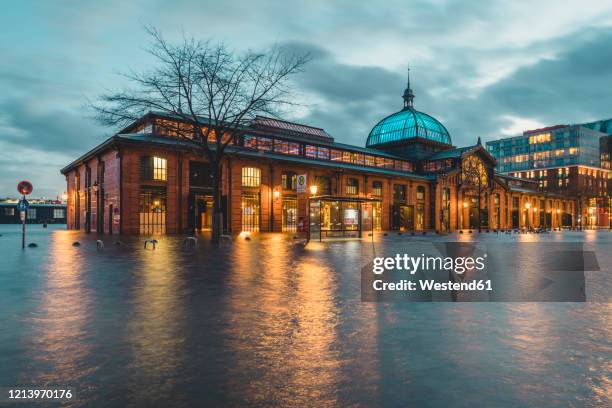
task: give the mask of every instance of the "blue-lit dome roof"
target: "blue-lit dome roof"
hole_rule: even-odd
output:
[[[412,139],[417,137],[437,142],[451,145],[451,138],[446,128],[437,120],[431,116],[425,113],[417,111],[410,107],[407,107],[402,110],[387,117],[382,120],[371,130],[366,143],[366,147],[372,147],[378,145],[401,141],[401,140]]]
[[[374,147],[387,144],[416,138],[420,138],[444,144],[452,145],[451,139],[448,131],[440,122],[428,114],[418,111],[413,108],[414,95],[410,86],[410,81],[408,75],[408,83],[403,95],[404,103],[404,109],[391,115],[386,117],[373,127],[369,135],[366,143],[366,147]]]

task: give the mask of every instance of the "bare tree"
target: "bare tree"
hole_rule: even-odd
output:
[[[309,58],[308,54],[289,54],[277,47],[261,52],[237,53],[220,44],[199,41],[191,37],[183,37],[183,41],[175,44],[167,41],[158,29],[146,27],[152,39],[152,45],[148,52],[157,60],[157,65],[146,72],[123,74],[134,86],[125,90],[113,91],[101,96],[99,102],[93,105],[99,121],[108,126],[126,126],[150,111],[157,111],[177,118],[182,124],[172,129],[177,136],[195,141],[210,164],[213,181],[214,200],[212,238],[214,242],[219,242],[222,229],[221,188],[221,167],[228,145],[237,142],[248,124],[256,115],[263,114],[277,116],[283,106],[295,104],[290,99],[289,76],[302,71]]]

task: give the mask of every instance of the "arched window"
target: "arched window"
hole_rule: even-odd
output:
[[[253,167],[242,167],[242,186],[247,187],[259,187],[261,183],[261,172],[259,168]]]

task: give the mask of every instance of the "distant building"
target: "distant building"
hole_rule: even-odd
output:
[[[44,200],[29,200],[29,208],[26,213],[26,223],[37,224],[35,223],[66,224],[66,204],[61,202]],[[20,213],[17,207],[19,201],[15,199],[0,200],[0,224],[14,224],[21,223]]]
[[[611,193],[610,138],[608,132],[612,130],[612,119],[583,124],[571,125],[558,125],[524,132],[521,136],[512,137],[486,142],[487,149],[497,160],[497,170],[502,173],[516,177],[536,181],[541,190],[577,198],[578,208],[577,223],[584,228],[610,227],[610,197]]]

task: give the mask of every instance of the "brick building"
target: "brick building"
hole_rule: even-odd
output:
[[[461,148],[454,147],[447,129],[433,117],[414,109],[412,92],[409,85],[405,92],[403,109],[381,120],[370,132],[365,148],[339,143],[323,129],[264,117],[256,117],[243,131],[241,137],[228,147],[222,168],[222,200],[224,229],[232,234],[247,231],[291,231],[308,230],[312,238],[331,236],[360,236],[368,230],[445,231],[471,228],[502,229],[546,226],[550,228],[573,225],[574,201],[570,198],[539,191],[537,183],[495,173],[496,160],[479,144]],[[175,115],[150,112],[62,169],[67,181],[68,206],[67,211],[68,228],[109,233],[143,234],[178,233],[210,229],[212,221],[212,182],[210,169],[198,144],[172,129],[189,129],[194,127]]]

